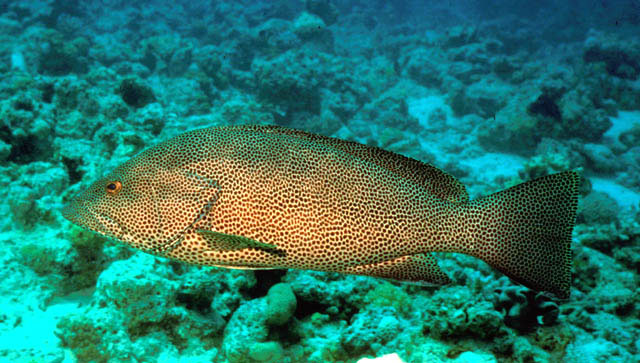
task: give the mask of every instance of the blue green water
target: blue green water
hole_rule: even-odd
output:
[[[371,1],[343,0],[267,1],[115,1],[0,0],[0,197],[0,280],[0,362],[363,362],[377,357],[382,362],[640,362],[640,60],[640,1],[602,1]],[[275,124],[375,146],[433,164],[462,181],[472,199],[554,172],[577,169],[583,177],[576,224],[572,237],[571,299],[561,302],[520,285],[475,258],[456,254],[437,253],[438,265],[454,282],[435,289],[367,277],[298,270],[252,271],[193,266],[145,254],[76,227],[60,216],[61,207],[95,180],[148,147],[194,128],[244,124]]]

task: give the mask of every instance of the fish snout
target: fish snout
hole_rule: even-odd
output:
[[[93,211],[86,201],[83,198],[77,197],[64,206],[61,212],[64,218],[79,226],[93,231],[108,237],[116,237],[122,234],[122,230],[118,224],[110,218]]]
[[[76,198],[71,201],[64,206],[61,212],[62,216],[66,219],[73,223],[78,225],[82,225],[82,214],[81,212],[82,208],[81,204],[83,203]]]

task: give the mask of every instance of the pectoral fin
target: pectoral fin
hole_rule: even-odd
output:
[[[265,243],[241,236],[226,234],[208,230],[200,229],[195,230],[199,234],[208,242],[212,249],[223,250],[237,250],[247,248],[252,248],[275,254],[279,256],[285,256],[285,251],[274,246],[276,245]]]
[[[438,286],[450,283],[451,281],[448,276],[441,271],[434,257],[429,254],[417,254],[415,255],[403,256],[398,258],[374,264],[354,266],[341,271],[345,273],[364,275],[415,283],[432,286]]]
[[[271,267],[263,267],[257,266],[259,267],[253,266],[241,266],[229,265],[220,264],[216,265],[210,265],[212,266],[222,268],[232,269],[239,270],[273,270],[277,268]]]

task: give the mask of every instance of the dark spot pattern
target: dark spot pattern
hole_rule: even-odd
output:
[[[470,250],[465,252],[483,260],[513,279],[533,289],[551,292],[561,299],[569,298],[570,287],[571,255],[571,240],[572,230],[575,223],[578,198],[579,175],[575,172],[569,171],[539,178],[480,199],[470,203],[456,214],[464,214],[466,228],[473,237],[466,240],[477,241]]]
[[[462,252],[481,258],[515,280],[535,289],[548,291],[565,298],[569,292],[570,240],[577,200],[577,174],[571,171],[535,180],[469,203],[467,191],[455,178],[430,165],[377,148],[275,126],[230,126],[203,129],[185,133],[147,150],[122,165],[72,201],[62,213],[72,221],[143,250],[193,264],[239,268],[294,268],[360,274],[434,284],[450,282],[429,252],[442,251]],[[244,237],[256,242],[254,247],[240,244],[235,249],[202,237],[202,230]],[[106,185],[117,180],[123,185],[117,194],[106,192]],[[283,253],[272,253],[272,248]]]

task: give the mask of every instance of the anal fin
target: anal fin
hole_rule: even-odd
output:
[[[430,254],[418,254],[414,255],[404,256],[390,260],[368,265],[361,265],[350,267],[341,272],[346,273],[371,276],[421,284],[435,286],[439,286],[447,284],[451,282],[449,277],[441,271],[434,257]]]

